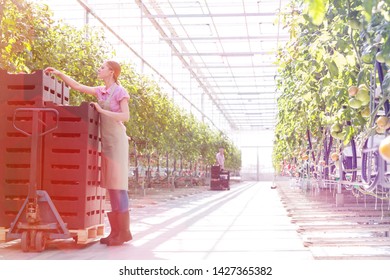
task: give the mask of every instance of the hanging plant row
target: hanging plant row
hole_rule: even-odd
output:
[[[387,123],[378,125],[378,111],[370,109],[370,99],[374,92],[377,103],[386,100],[390,89],[390,74],[385,75],[382,89],[377,80],[374,88],[372,80],[375,63],[379,62],[385,70],[390,66],[390,7],[388,1],[368,0],[338,0],[334,1],[320,0],[293,0],[286,10],[282,12],[283,23],[290,33],[290,41],[277,52],[279,75],[277,83],[281,95],[277,102],[279,110],[274,140],[273,165],[279,173],[287,165],[294,165],[298,171],[308,159],[315,165],[328,163],[331,159],[332,153],[338,154],[340,150],[351,145],[352,138],[360,148],[369,136],[385,133]]]

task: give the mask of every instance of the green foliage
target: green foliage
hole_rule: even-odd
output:
[[[97,70],[103,62],[115,55],[113,48],[105,39],[103,30],[89,27],[77,28],[52,20],[52,14],[46,5],[33,4],[23,0],[2,1],[0,8],[0,67],[12,73],[23,72],[30,73],[37,69],[41,69],[51,66],[61,70],[83,84],[92,86],[100,84],[97,78]],[[215,164],[215,156],[219,146],[225,147],[227,161],[226,166],[233,169],[239,169],[241,165],[241,156],[239,151],[227,138],[224,134],[217,132],[198,120],[192,115],[185,112],[172,102],[154,80],[137,73],[129,62],[121,62],[122,70],[120,81],[131,96],[129,106],[131,116],[130,121],[126,123],[128,135],[132,138],[136,145],[138,153],[147,155],[168,153],[175,158],[183,158],[189,162],[202,161],[206,165]],[[92,101],[93,98],[71,90],[71,105],[77,105],[86,100]]]
[[[3,1],[0,12],[0,33],[1,37],[0,46],[0,68],[5,69],[11,72],[31,72],[31,66],[28,62],[33,58],[34,54],[33,50],[35,42],[35,40],[44,39],[45,37],[45,31],[49,29],[52,23],[51,16],[47,8],[38,6],[19,0],[15,0],[11,1]]]
[[[322,24],[323,21],[326,14],[326,8],[328,1],[329,0],[307,0],[304,2],[308,3],[308,13],[312,20],[315,25],[319,25]]]
[[[20,0],[6,1],[5,2],[1,24],[1,30],[8,30],[2,33],[0,45],[0,68],[5,69],[10,72],[23,72],[30,73],[37,69],[42,69],[48,66],[52,66],[62,70],[83,84],[94,85],[98,84],[96,71],[102,62],[113,55],[112,46],[105,41],[102,30],[93,29],[86,26],[82,29],[78,29],[61,23],[54,22],[51,18],[52,14],[46,5],[33,4]],[[71,91],[71,100],[72,104],[78,104],[84,100],[92,100],[90,98],[83,96],[76,92]]]
[[[373,114],[369,119],[363,118],[361,112],[365,109],[356,105],[348,94],[348,88],[353,85],[370,84],[370,75],[379,49],[382,53],[378,57],[387,64],[386,58],[390,64],[390,50],[389,29],[390,13],[388,1],[370,0],[339,0],[335,1],[315,0],[294,0],[284,15],[284,21],[290,28],[291,39],[278,53],[279,76],[278,87],[282,94],[278,101],[279,112],[275,135],[273,158],[274,167],[278,168],[282,161],[292,162],[299,161],[300,151],[309,148],[305,135],[309,131],[313,142],[312,151],[317,152],[316,161],[319,157],[322,143],[326,133],[333,124],[338,124],[343,128],[340,133],[341,143],[336,141],[336,145],[347,145],[352,137],[359,137],[373,122]]]

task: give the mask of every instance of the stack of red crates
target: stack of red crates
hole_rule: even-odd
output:
[[[31,150],[31,138],[16,130],[13,125],[13,116],[16,108],[41,107],[57,109],[59,115],[58,126],[56,130],[40,138],[37,149],[40,166],[37,176],[38,189],[47,191],[61,217],[70,229],[83,229],[103,223],[105,194],[99,184],[100,142],[98,131],[99,121],[98,113],[91,104],[85,102],[78,106],[69,106],[69,88],[62,82],[51,76],[47,75],[42,71],[37,71],[31,74],[10,74],[0,69],[0,227],[8,228],[15,218],[28,194]],[[18,126],[31,128],[31,118],[26,114],[22,114],[18,120]],[[41,126],[53,126],[55,122],[55,116],[49,114]]]

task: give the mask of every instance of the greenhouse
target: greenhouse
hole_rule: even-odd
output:
[[[1,4],[0,95],[0,258],[18,260],[44,258],[66,259],[199,260],[212,261],[231,258],[285,260],[390,259],[388,216],[390,205],[389,161],[390,157],[390,110],[388,96],[390,89],[390,2],[382,0],[115,0],[2,0]],[[106,248],[126,248],[107,258]],[[265,275],[269,268],[256,268],[251,275]],[[214,271],[214,275],[227,275],[223,269]],[[84,246],[81,251],[70,246]]]

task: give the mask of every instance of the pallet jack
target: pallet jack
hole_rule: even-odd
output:
[[[39,138],[53,131],[58,128],[59,114],[57,110],[50,108],[17,108],[14,113],[13,118],[13,127],[31,139],[31,149],[30,166],[28,194],[26,199],[14,220],[11,224],[10,228],[6,236],[7,240],[21,239],[21,247],[24,252],[33,251],[41,252],[45,249],[47,240],[54,239],[63,239],[72,238],[71,234],[61,217],[47,192],[38,188],[37,181],[37,172],[41,170],[41,164],[38,160],[38,152]],[[27,119],[31,119],[31,132],[17,125]],[[55,121],[51,128],[44,119],[54,119]]]

